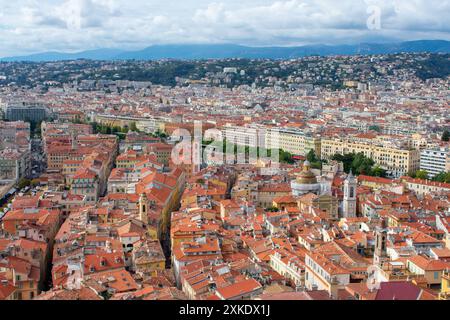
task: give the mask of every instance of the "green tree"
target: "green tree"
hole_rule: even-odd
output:
[[[423,170],[417,170],[415,174],[415,178],[420,179],[424,179],[422,180],[428,179],[428,172]]]
[[[386,177],[386,170],[383,169],[379,166],[375,166],[372,170],[370,176],[379,177]]]
[[[410,171],[412,172],[408,172],[408,176],[414,179],[416,178],[416,175],[417,171]]]
[[[114,126],[115,127],[112,127],[111,131],[114,135],[115,134],[119,132],[121,132],[122,128],[119,126]]]
[[[433,181],[444,183],[450,183],[450,172],[443,172],[437,175],[433,178]]]
[[[312,168],[315,169],[322,169],[322,165],[323,163],[317,156],[314,149],[311,149],[308,153],[306,157],[306,158],[310,163]]]
[[[159,128],[157,131],[153,133],[153,136],[159,138],[166,138],[168,137],[166,133],[161,131]]]
[[[445,130],[442,136],[442,141],[447,142],[449,142],[450,140],[450,132],[447,130]]]
[[[132,122],[130,125],[129,130],[130,128],[130,131],[136,132],[140,132],[139,131],[137,127],[136,122]]]
[[[38,179],[33,179],[30,184],[32,187],[35,187],[40,185],[40,180]]]
[[[41,121],[39,122],[30,121],[30,131],[32,135],[39,137],[41,137]]]
[[[85,123],[85,119],[82,119],[80,115],[76,115],[74,121],[73,119],[72,123],[77,124],[83,124]]]
[[[382,168],[378,167],[374,167],[375,163],[373,159],[367,157],[362,153],[354,154],[356,153],[352,153],[348,154],[340,155],[342,154],[337,154],[332,157],[332,160],[338,161],[344,163],[344,170],[347,174],[351,170],[354,174],[358,175],[381,176],[385,176],[386,172]]]
[[[93,130],[94,135],[95,134],[99,133],[98,123],[96,122],[92,122],[88,123],[90,124]]]
[[[358,153],[352,162],[352,169],[356,174],[361,175],[361,174],[366,175],[370,175],[372,171],[372,169],[375,163],[372,159],[365,157],[363,153]]]
[[[318,158],[317,157],[314,149],[311,149],[306,156],[306,159],[311,163],[317,162],[318,160]]]
[[[292,154],[281,149],[279,149],[279,161],[283,163],[293,164],[294,163],[293,156]],[[268,155],[271,156],[271,151],[270,149]]]
[[[344,171],[347,173],[349,173],[352,168],[352,163],[354,159],[355,155],[354,153],[349,153],[351,154],[346,154],[342,155],[340,154],[335,154],[331,159],[340,162],[342,162],[344,166]]]
[[[30,186],[31,182],[29,179],[23,178],[19,180],[18,184],[18,188],[21,189],[26,188],[24,187]]]

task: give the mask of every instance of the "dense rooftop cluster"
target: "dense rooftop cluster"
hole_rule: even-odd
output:
[[[445,55],[401,54],[391,55],[292,59],[287,61],[253,60],[123,62],[79,61],[44,63],[0,63],[0,103],[6,119],[0,122],[0,299],[18,300],[159,300],[182,299],[217,300],[257,299],[338,300],[421,300],[450,299],[450,226],[449,79],[443,62],[440,74],[430,68],[430,59],[448,59]],[[260,150],[260,157],[254,162],[233,162],[188,162],[190,152],[180,151],[179,142],[189,142],[201,131],[200,149],[221,153],[224,141]],[[270,158],[261,156],[263,148],[283,156],[276,167]],[[35,112],[44,108],[45,114]]]

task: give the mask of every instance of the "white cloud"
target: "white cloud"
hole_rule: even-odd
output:
[[[217,23],[222,20],[224,19],[225,5],[222,3],[217,3],[215,2],[208,5],[207,8],[203,9],[198,9],[195,14],[193,19],[195,22],[206,23]]]
[[[426,39],[445,39],[450,40],[448,18],[450,11],[450,0],[244,0],[183,0],[133,0],[19,0],[15,2],[0,0],[0,37],[2,41],[0,56],[55,50],[64,51],[75,51],[102,47],[141,48],[152,44],[173,43],[236,43],[252,45],[296,45],[312,43],[348,43],[366,41]],[[381,10],[381,30],[371,30],[367,29],[368,6],[378,6]]]

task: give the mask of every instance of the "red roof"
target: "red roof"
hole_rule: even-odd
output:
[[[361,175],[359,176],[358,177],[358,182],[360,182],[364,181],[377,183],[382,184],[390,184],[394,182],[394,180],[387,179],[387,178],[376,177]]]
[[[230,285],[222,288],[217,289],[216,293],[221,298],[226,300],[246,295],[261,288],[260,283],[253,279],[247,279]]]
[[[409,282],[399,282],[393,281],[395,282],[385,282],[380,284],[380,288],[377,293],[375,300],[419,300],[422,290],[422,289],[415,285]]]

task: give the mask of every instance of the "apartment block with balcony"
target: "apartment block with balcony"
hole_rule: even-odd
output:
[[[428,172],[430,178],[432,178],[441,173],[450,171],[450,152],[448,148],[443,148],[439,149],[426,149],[421,152],[420,163],[420,169]]]
[[[337,297],[338,291],[339,289],[343,289],[346,285],[350,283],[350,271],[339,265],[339,263],[328,258],[324,255],[319,253],[307,253],[305,256],[306,273],[305,274],[305,285],[307,290],[325,290],[333,297]]]
[[[328,160],[336,154],[362,153],[367,157],[373,159],[377,165],[388,171],[390,175],[397,178],[406,174],[417,171],[420,167],[420,150],[405,147],[387,143],[373,142],[351,139],[328,138],[326,139],[322,139],[321,146],[321,157]]]
[[[287,152],[291,153],[295,155],[305,156],[311,151],[309,150],[314,150],[316,155],[320,158],[321,152],[321,140],[317,137],[309,136],[298,130],[290,129],[285,129],[274,129],[266,131],[265,140],[266,148],[277,147]]]

